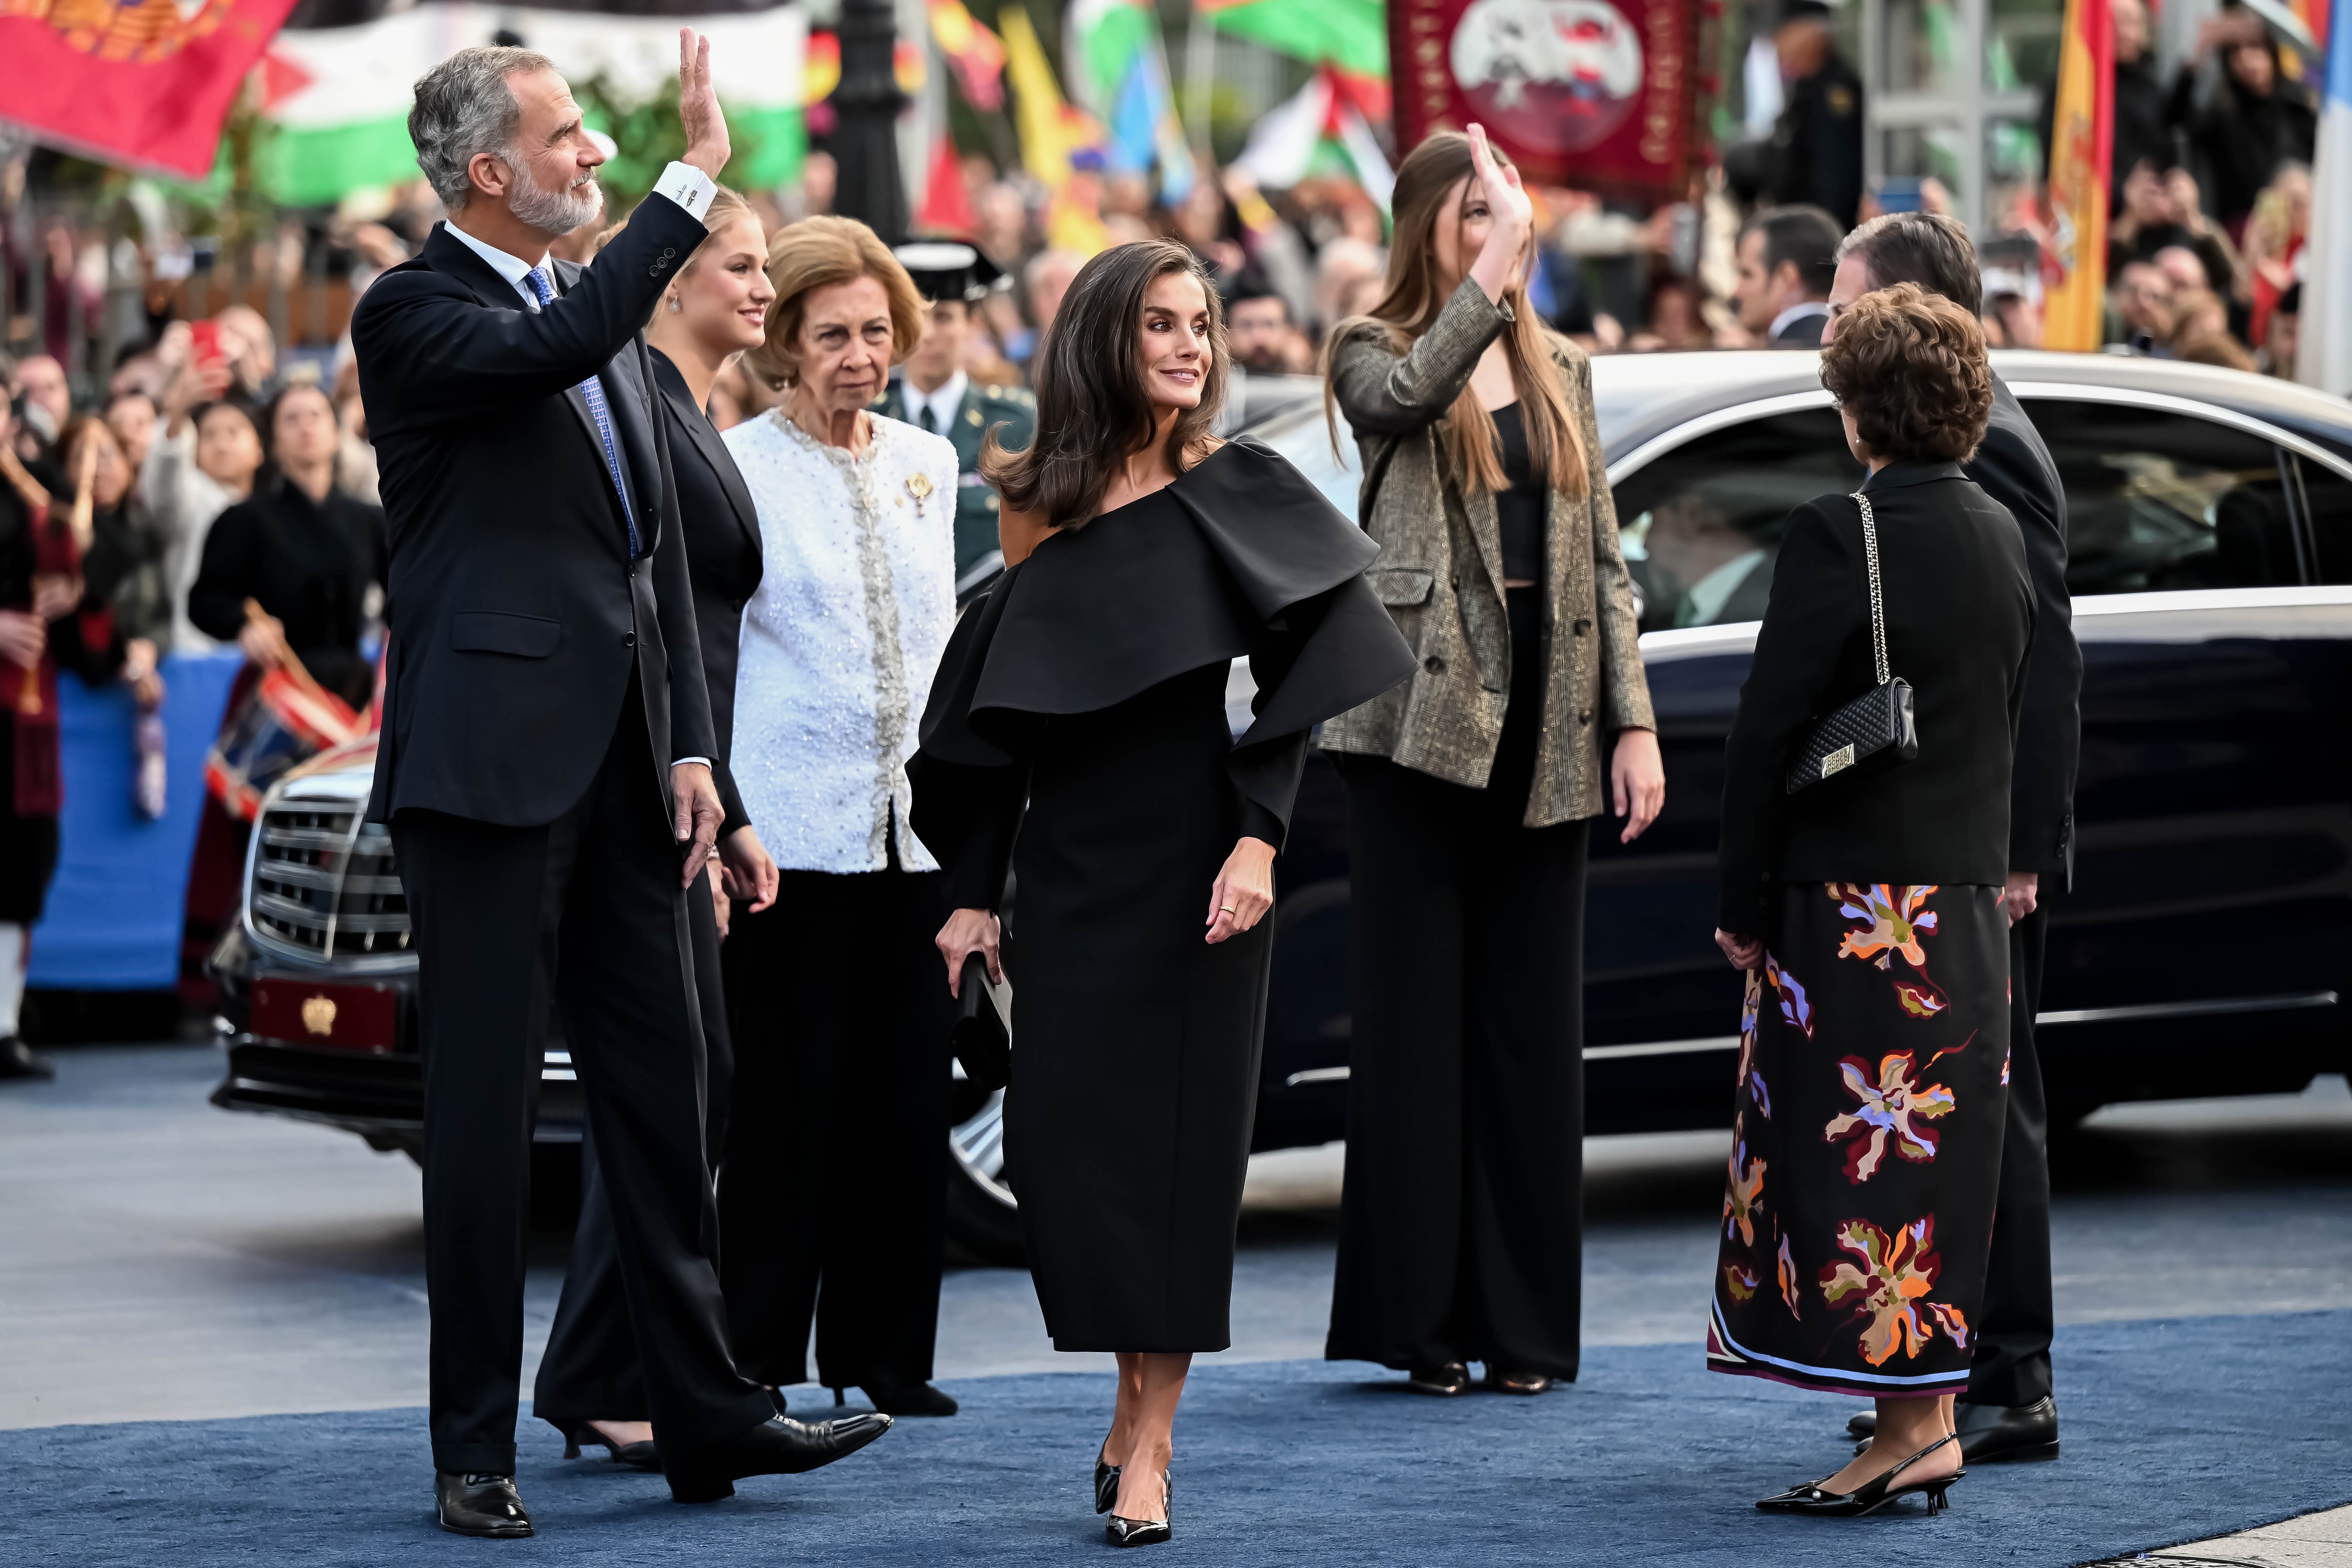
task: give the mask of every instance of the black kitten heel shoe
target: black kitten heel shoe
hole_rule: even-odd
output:
[[[1106,1526],[1106,1540],[1112,1547],[1128,1548],[1163,1543],[1172,1540],[1172,1479],[1163,1473],[1163,1518],[1155,1521],[1129,1519],[1115,1513],[1110,1514]],[[1115,1503],[1117,1482],[1113,1479],[1111,1498]]]
[[[1965,1469],[1948,1475],[1899,1483],[1894,1479],[1920,1459],[1958,1440],[1956,1435],[1948,1435],[1877,1477],[1843,1494],[1828,1492],[1818,1483],[1802,1485],[1755,1503],[1759,1510],[1835,1517],[1862,1517],[1914,1492],[1926,1494],[1928,1516],[1949,1509],[1946,1494],[1950,1485],[1966,1476]]]
[[[597,1446],[604,1447],[614,1463],[646,1470],[659,1470],[661,1463],[655,1443],[648,1441],[617,1445],[587,1421],[553,1421],[567,1441],[563,1456],[566,1460],[581,1458],[583,1447]]]

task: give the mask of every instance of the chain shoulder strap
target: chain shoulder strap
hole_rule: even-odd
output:
[[[1879,686],[1885,686],[1891,679],[1885,628],[1880,562],[1872,503],[1864,493],[1857,491],[1851,494],[1860,510],[1867,567],[1876,681]]]

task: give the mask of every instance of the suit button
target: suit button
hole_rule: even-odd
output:
[[[631,632],[623,634],[620,644],[625,648],[634,648],[636,641],[635,635]]]
[[[1445,668],[1444,660],[1440,656],[1431,655],[1423,660],[1423,668],[1431,673],[1441,673]]]
[[[1573,624],[1573,634],[1580,637],[1587,634],[1592,624],[1591,620],[1586,618],[1577,618]]]

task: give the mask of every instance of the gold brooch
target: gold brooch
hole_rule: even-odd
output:
[[[906,488],[919,503],[927,499],[933,489],[933,486],[926,474],[919,472],[907,479]]]

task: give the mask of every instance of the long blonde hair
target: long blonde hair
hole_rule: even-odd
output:
[[[1339,345],[1359,332],[1377,332],[1400,354],[1433,324],[1446,301],[1437,273],[1435,237],[1438,223],[1454,219],[1456,209],[1447,200],[1459,182],[1475,176],[1469,139],[1447,131],[1429,136],[1406,157],[1397,173],[1392,198],[1394,229],[1383,295],[1368,314],[1346,319],[1331,329],[1325,350],[1326,416],[1333,410],[1332,365]],[[1514,319],[1502,337],[1519,398],[1534,476],[1565,496],[1580,497],[1587,490],[1587,462],[1561,380],[1553,362],[1553,342],[1530,301],[1522,278],[1502,299]],[[1444,417],[1443,445],[1449,466],[1466,494],[1507,489],[1494,419],[1467,384]],[[1499,148],[1492,150],[1498,164],[1509,162]]]

